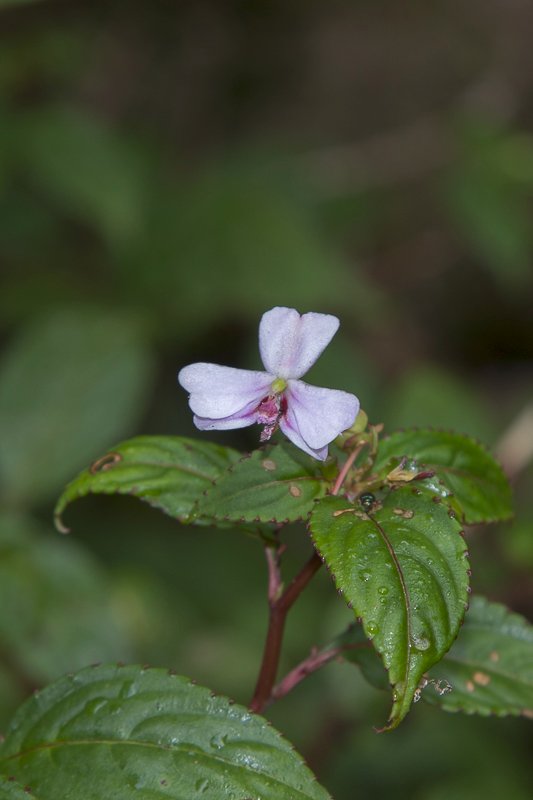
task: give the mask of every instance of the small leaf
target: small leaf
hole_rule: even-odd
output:
[[[393,705],[387,728],[395,728],[407,713],[422,675],[445,654],[456,637],[467,603],[468,561],[459,523],[442,502],[433,502],[433,495],[427,490],[406,486],[393,491],[388,491],[368,514],[342,497],[326,497],[317,503],[311,516],[310,529],[316,546],[331,572],[337,586],[362,622],[366,634],[382,658],[393,689]]]
[[[409,429],[395,432],[380,442],[374,469],[378,472],[387,472],[404,456],[414,459],[422,469],[434,470],[437,475],[454,495],[454,501],[460,509],[466,524],[506,520],[512,516],[512,495],[508,481],[501,467],[482,445],[467,436],[451,432],[428,429]]]
[[[240,522],[252,521],[269,522],[296,521],[307,517],[316,499],[324,495],[327,487],[318,462],[286,442],[253,452],[251,456],[240,461],[221,477],[198,503],[196,513],[202,517]]]
[[[430,675],[435,680],[446,680],[453,690],[441,696],[428,688],[421,696],[428,701],[440,705],[444,710],[489,715],[522,715],[533,719],[533,626],[523,617],[510,611],[500,604],[490,602],[482,597],[474,597],[456,642],[440,663],[431,670]]]
[[[62,679],[27,701],[15,715],[0,751],[0,771],[31,787],[40,800],[60,800],[64,798],[130,800],[151,800],[157,796],[177,800],[200,797],[204,800],[227,800],[238,798],[275,798],[279,800],[327,800],[329,796],[290,745],[267,721],[246,709],[191,683],[188,679],[162,671],[135,667],[103,666],[87,669]]]
[[[121,443],[96,461],[69,484],[60,497],[55,508],[56,525],[60,530],[66,531],[60,517],[69,503],[88,494],[126,494],[135,496],[180,521],[189,521],[189,515],[197,499],[229,466],[237,461],[240,455],[237,451],[210,443],[181,437],[161,436],[139,436]]]

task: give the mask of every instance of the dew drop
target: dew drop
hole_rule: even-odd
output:
[[[376,635],[379,631],[379,627],[376,622],[372,621],[369,621],[366,626],[367,633],[372,637]]]
[[[386,586],[382,586],[378,588],[378,593],[383,596],[387,595],[389,591],[388,587]]]
[[[422,635],[412,635],[411,640],[413,645],[417,650],[424,651],[430,647],[430,643],[429,639]]]
[[[367,571],[364,571],[360,573],[360,578],[365,582],[367,582],[371,579],[372,575],[373,574]]]
[[[227,741],[227,735],[217,734],[210,738],[210,744],[213,748],[218,750],[222,749],[225,745]]]

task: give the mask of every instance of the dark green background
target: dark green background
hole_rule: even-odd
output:
[[[258,369],[256,330],[262,312],[275,305],[334,313],[342,320],[337,338],[308,377],[311,383],[354,391],[372,420],[393,426],[428,423],[471,433],[501,451],[504,433],[532,402],[533,110],[532,6],[506,0],[461,2],[177,2],[43,2],[0,2],[0,484],[0,729],[29,690],[90,661],[117,659],[167,665],[245,703],[251,698],[265,626],[265,569],[260,545],[236,532],[184,529],[130,498],[88,498],[67,511],[72,537],[62,539],[50,525],[54,500],[66,481],[120,439],[140,433],[197,435],[175,372],[196,359]],[[388,699],[365,684],[352,665],[333,665],[310,679],[270,713],[338,800],[369,796],[423,800],[531,797],[531,721],[452,717],[420,703],[397,732],[379,737],[372,730],[386,720]],[[533,513],[530,466],[520,466],[515,447],[502,451],[515,480],[517,522],[469,533],[474,589],[532,618]],[[295,608],[286,633],[285,670],[343,627],[350,616],[323,573]],[[298,527],[286,532],[295,553],[287,558],[287,576],[305,559],[309,545]],[[257,445],[258,429],[214,435],[213,439],[249,450]]]

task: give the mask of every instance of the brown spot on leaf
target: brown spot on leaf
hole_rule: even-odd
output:
[[[533,708],[531,709],[522,709],[521,713],[522,715],[523,716],[529,719],[533,719]]]
[[[475,690],[475,686],[473,682],[469,680],[469,681],[466,682],[466,688],[468,692],[472,692]]]
[[[265,470],[268,471],[273,471],[277,468],[276,462],[271,459],[266,459],[262,460],[262,465]]]
[[[89,470],[92,475],[96,474],[100,472],[106,471],[114,467],[115,465],[123,460],[123,456],[116,452],[109,452],[92,463]]]
[[[495,663],[499,661],[500,657],[499,653],[496,651],[492,651],[489,656],[491,661]]]
[[[487,686],[491,680],[490,676],[483,672],[479,671],[474,673],[473,678],[474,682],[482,686]]]
[[[302,491],[297,485],[293,484],[291,484],[289,488],[289,492],[293,497],[297,498],[301,496],[302,492]]]

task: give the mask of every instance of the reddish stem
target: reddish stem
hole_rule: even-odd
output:
[[[273,689],[277,674],[287,613],[303,590],[321,566],[323,562],[317,552],[314,553],[283,593],[279,567],[280,549],[275,551],[267,547],[266,552],[269,573],[268,590],[269,609],[270,609],[268,629],[264,647],[261,667],[250,708],[253,712],[260,713],[274,698]],[[352,451],[342,468],[333,487],[332,495],[337,495],[348,473],[364,444],[361,444]],[[294,685],[305,677],[305,672]]]
[[[253,698],[250,704],[251,710],[260,713],[266,706],[271,699],[272,690],[277,674],[284,628],[287,613],[305,587],[323,563],[315,551],[302,569],[278,599],[270,602],[270,613],[268,630],[263,653],[263,659]]]

